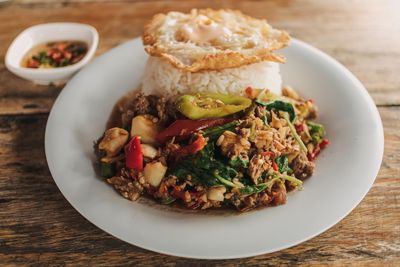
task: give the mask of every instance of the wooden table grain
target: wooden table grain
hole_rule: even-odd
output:
[[[17,0],[0,4],[0,265],[17,265],[50,266],[67,265],[78,266],[97,265],[113,266],[120,265],[141,265],[145,266],[262,265],[266,266],[287,265],[325,265],[400,266],[400,50],[400,5],[398,1],[319,1],[315,0],[295,1],[286,0],[272,1],[203,1],[199,0],[177,1],[93,1]],[[47,118],[52,105],[62,88],[51,86],[39,86],[23,80],[8,72],[4,65],[4,58],[7,48],[16,35],[26,27],[43,22],[72,21],[93,24],[101,34],[98,55],[123,42],[141,34],[143,25],[154,13],[174,10],[187,11],[195,7],[232,8],[241,10],[255,17],[266,18],[276,27],[287,29],[292,35],[317,47],[336,58],[354,73],[366,87],[377,105],[384,125],[385,137],[385,151],[382,166],[373,187],[362,202],[342,221],[324,233],[295,247],[278,252],[240,260],[211,261],[195,260],[162,255],[127,244],[107,234],[94,226],[75,211],[60,193],[49,172],[44,153],[44,135]]]

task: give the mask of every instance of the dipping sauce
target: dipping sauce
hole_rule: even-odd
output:
[[[76,63],[80,61],[85,55],[87,53],[88,47],[86,43],[81,41],[56,41],[37,45],[30,50],[24,57],[21,63],[21,67],[32,68],[55,68],[68,66]]]

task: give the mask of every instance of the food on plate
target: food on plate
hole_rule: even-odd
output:
[[[287,192],[303,188],[303,181],[314,173],[316,156],[328,145],[324,126],[316,122],[317,109],[313,100],[304,99],[289,87],[282,87],[278,63],[284,61],[282,56],[276,55],[274,51],[285,46],[289,38],[285,32],[274,29],[263,20],[255,20],[233,10],[193,10],[189,15],[175,12],[158,15],[146,26],[143,41],[150,56],[140,88],[124,97],[116,105],[105,132],[95,143],[94,147],[102,176],[124,197],[133,201],[144,195],[166,205],[172,204],[191,209],[232,208],[243,212],[259,207],[285,204]],[[207,80],[200,88],[197,83],[203,79]],[[263,86],[253,87],[260,82]],[[253,75],[254,79],[246,77]]]
[[[163,204],[178,203],[189,209],[201,209],[225,207],[245,211],[261,206],[278,205],[286,202],[286,195],[288,191],[301,188],[304,179],[312,175],[315,168],[315,159],[328,143],[323,125],[312,121],[316,116],[316,106],[312,100],[306,100],[297,95],[291,88],[285,87],[281,97],[267,90],[260,91],[248,88],[249,96],[209,93],[184,94],[172,100],[162,96],[145,95],[141,92],[132,95],[123,108],[117,127],[109,128],[94,146],[100,163],[102,176],[125,197],[131,200],[137,200],[142,194],[151,197]]]
[[[86,43],[81,41],[54,41],[40,44],[32,48],[24,57],[21,63],[21,66],[29,68],[55,68],[68,66],[76,63],[80,61],[85,55],[87,53],[88,47]]]

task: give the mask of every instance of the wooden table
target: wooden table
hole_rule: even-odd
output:
[[[372,265],[399,266],[400,261],[400,40],[399,1],[325,1],[222,1],[209,4],[202,0],[179,1],[95,1],[18,0],[0,6],[0,261],[1,265],[100,265],[198,265],[309,265],[352,264],[360,266]],[[63,197],[53,181],[46,163],[43,144],[46,121],[51,107],[61,88],[34,85],[15,76],[6,70],[3,62],[7,47],[17,34],[27,27],[38,23],[58,21],[72,21],[88,23],[96,27],[101,35],[98,55],[127,40],[140,35],[144,22],[157,12],[172,10],[188,11],[192,7],[236,8],[256,17],[267,18],[274,26],[288,30],[292,35],[313,45],[333,56],[348,68],[362,81],[377,104],[383,121],[385,133],[385,154],[380,172],[372,188],[366,197],[350,215],[328,231],[300,245],[278,252],[245,259],[221,261],[199,261],[162,255],[127,244],[103,232],[79,215]]]

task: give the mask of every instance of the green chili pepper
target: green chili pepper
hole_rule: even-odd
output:
[[[251,100],[245,97],[230,95],[226,94],[212,93],[199,93],[191,95],[184,95],[178,100],[177,108],[182,114],[191,119],[213,118],[217,118],[222,117],[236,113],[243,110],[247,108],[252,104]]]

